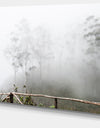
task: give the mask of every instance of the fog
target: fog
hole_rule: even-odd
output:
[[[100,66],[99,39],[99,32],[97,37],[92,29],[99,31],[100,26],[99,27],[100,22],[99,15],[100,9],[100,5],[93,4],[95,5],[80,5],[46,6],[41,6],[19,7],[1,7],[0,10],[0,56],[1,61],[0,64],[0,91],[14,91],[13,85],[15,84],[19,92],[24,92],[26,91],[30,93],[40,93],[52,95],[70,97],[86,99],[97,101],[99,101],[100,93],[99,94],[100,88]],[[91,29],[91,25],[93,26],[98,25],[98,26]],[[23,87],[23,85],[26,85],[26,90]],[[97,20],[97,22],[93,21]]]

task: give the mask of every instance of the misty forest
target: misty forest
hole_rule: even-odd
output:
[[[10,28],[6,32],[6,26],[4,30],[0,29],[0,34],[5,31],[6,33],[0,43],[1,50],[0,54],[1,62],[1,66],[0,70],[2,70],[2,75],[0,74],[1,77],[0,90],[1,93],[11,92],[15,92],[29,94],[41,94],[53,96],[60,97],[74,98],[84,100],[91,101],[99,103],[100,101],[100,17],[95,13],[81,13],[75,17],[73,17],[73,12],[68,14],[67,6],[63,6],[65,7],[59,8],[56,12],[53,6],[53,12],[49,7],[44,9],[46,10],[41,12],[42,8],[38,13],[32,13],[35,9],[30,11],[30,17],[35,17],[34,20],[22,15],[18,20],[12,21],[14,26]],[[81,111],[97,113],[100,113],[100,106],[78,102],[66,100],[58,100],[58,108],[61,109]],[[55,107],[53,99],[42,97],[28,97],[19,96],[20,101],[30,105],[37,106],[53,108]],[[16,11],[14,15],[16,14],[16,17],[20,14]],[[2,96],[1,95],[1,99],[6,97]],[[51,13],[47,11],[50,9]],[[6,43],[3,44],[2,40]],[[80,13],[77,10],[76,13]],[[83,7],[83,12],[85,10]],[[6,24],[7,20],[4,23]],[[40,13],[44,13],[43,15]]]

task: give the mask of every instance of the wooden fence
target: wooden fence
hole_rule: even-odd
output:
[[[40,97],[42,97],[54,99],[54,103],[56,110],[58,107],[58,100],[66,100],[79,102],[87,104],[98,105],[100,106],[100,103],[99,102],[95,102],[86,100],[77,99],[73,98],[59,97],[47,95],[39,94],[35,94],[21,93],[15,92],[12,92],[8,93],[0,93],[0,95],[5,95],[7,96],[3,99],[2,100],[1,102],[3,102],[8,99],[9,99],[10,104],[11,103],[15,102],[13,101],[14,97],[15,97],[17,101],[21,104],[23,104],[19,98],[18,99],[18,95],[27,96]]]

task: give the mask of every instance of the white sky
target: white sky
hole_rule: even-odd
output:
[[[9,75],[13,71],[11,67],[5,59],[3,55],[2,51],[7,45],[8,42],[9,44],[9,39],[8,37],[10,33],[10,32],[14,30],[14,25],[19,23],[21,19],[26,18],[33,27],[34,25],[34,27],[41,24],[45,25],[49,29],[54,32],[57,33],[63,33],[64,29],[66,28],[67,31],[71,31],[73,27],[79,23],[79,24],[89,15],[95,14],[99,16],[100,10],[100,5],[98,4],[90,5],[83,5],[79,4],[81,5],[64,5],[60,6],[56,5],[51,6],[47,5],[43,6],[44,5],[38,6],[20,7],[0,7],[0,87],[2,83]]]

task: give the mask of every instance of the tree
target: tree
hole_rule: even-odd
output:
[[[88,44],[87,54],[91,54],[96,55],[98,54],[98,51],[100,47],[100,22],[99,18],[95,18],[94,16],[90,16],[86,19],[84,31],[85,33],[84,32],[84,37],[86,40]]]
[[[34,39],[33,43],[34,41],[33,46],[32,48],[35,55],[38,61],[39,66],[40,70],[40,85],[42,85],[42,72],[43,62],[47,59],[49,59],[53,57],[53,55],[51,51],[51,49],[52,41],[51,41],[49,33],[46,31],[46,29],[40,26],[36,28],[33,33],[34,38],[33,41]]]
[[[32,38],[32,32],[26,20],[25,19],[21,21],[20,24],[16,25],[16,27],[15,31],[11,33],[11,43],[9,47],[9,48],[6,49],[8,56],[10,56],[11,61],[14,68],[15,74],[15,83],[14,83],[16,86],[16,73],[18,69],[23,69],[25,77],[24,85],[27,85],[28,81],[28,75],[30,74],[28,74],[30,71],[31,70],[34,68],[34,64],[33,51],[31,48],[33,42],[31,41],[33,41]]]
[[[99,53],[100,49],[100,21],[98,17],[93,16],[89,16],[89,18],[88,16],[85,22],[84,33],[84,37],[86,41],[87,45],[87,48],[85,52],[86,56],[88,57],[87,62],[90,66],[92,71],[93,71],[93,76],[94,84],[96,85],[97,82],[99,77],[99,71],[98,73],[99,69],[100,57],[100,51]],[[95,86],[93,88],[93,92],[97,93],[97,89],[96,88],[98,87],[94,88]]]
[[[11,43],[8,47],[7,45],[6,51],[5,51],[7,56],[11,63],[14,69],[14,85],[16,85],[16,74],[18,70],[19,66],[19,60],[18,62],[19,57],[20,45],[18,44],[19,40],[17,36],[12,36],[10,40]]]

